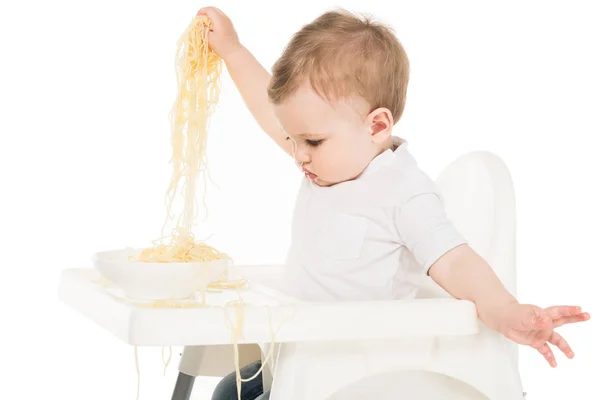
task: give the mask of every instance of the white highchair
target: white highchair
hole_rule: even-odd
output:
[[[240,366],[265,356],[256,344],[275,342],[275,363],[262,374],[264,386],[271,389],[271,400],[352,400],[356,399],[467,400],[523,400],[523,394],[519,375],[516,345],[480,323],[473,303],[452,298],[427,277],[415,301],[395,301],[320,303],[302,303],[268,286],[281,275],[282,267],[249,266],[239,267],[238,274],[249,278],[249,286],[243,290],[244,320],[239,337],[232,335],[227,305],[238,297],[235,291],[219,290],[206,293],[207,307],[148,307],[141,301],[126,295],[128,287],[165,291],[165,279],[181,285],[196,284],[185,275],[177,276],[168,265],[150,267],[131,263],[118,251],[96,259],[96,268],[66,269],[61,275],[59,295],[61,300],[128,344],[138,346],[184,346],[184,351],[172,400],[189,400],[196,376],[223,376],[233,370],[233,350],[234,336],[240,345]],[[459,158],[442,173],[437,182],[444,198],[448,215],[476,251],[490,263],[510,292],[516,294],[515,259],[515,214],[513,185],[505,165],[494,154],[475,152]]]
[[[517,345],[478,322],[473,304],[454,299],[427,277],[415,301],[404,302],[358,303],[342,306],[314,305],[302,334],[291,335],[277,348],[275,368],[262,374],[265,386],[271,389],[271,400],[435,399],[456,400],[515,400],[524,398],[518,368]],[[437,181],[444,198],[448,215],[473,248],[489,262],[509,291],[516,296],[515,244],[515,210],[513,185],[507,168],[497,156],[486,152],[474,152],[461,157],[446,168]],[[187,399],[195,375],[223,375],[231,370],[231,346],[186,346],[180,365],[180,374],[173,399]],[[261,357],[256,346],[246,345],[241,350],[242,363]],[[331,334],[312,334],[315,323]],[[270,279],[281,270],[273,267],[266,275]],[[352,321],[353,312],[357,319]]]

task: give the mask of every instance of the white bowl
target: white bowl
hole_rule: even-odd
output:
[[[95,267],[103,277],[113,283],[125,292],[126,296],[137,299],[148,300],[183,299],[191,297],[195,292],[206,289],[207,285],[216,280],[226,271],[231,263],[230,259],[217,260],[203,263],[197,262],[151,263],[130,261],[128,257],[138,255],[142,249],[127,248],[116,250],[100,252],[93,255],[92,260]]]

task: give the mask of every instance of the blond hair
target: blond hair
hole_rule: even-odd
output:
[[[315,91],[322,97],[330,101],[340,100],[355,95],[361,96],[369,103],[373,110],[380,107],[389,109],[396,123],[400,118],[404,110],[409,76],[409,62],[405,51],[391,28],[383,23],[376,22],[363,15],[357,15],[342,9],[327,12],[305,26],[294,35],[281,56],[274,64],[268,90],[269,100],[274,104],[281,104],[307,80]]]

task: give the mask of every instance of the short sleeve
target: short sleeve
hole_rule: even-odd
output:
[[[447,217],[442,200],[436,192],[427,192],[414,195],[401,205],[395,212],[394,223],[403,244],[410,250],[421,267],[426,271],[440,258],[446,253],[456,247],[467,242]]]

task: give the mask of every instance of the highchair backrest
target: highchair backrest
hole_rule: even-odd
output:
[[[472,152],[459,157],[442,172],[436,181],[444,201],[448,216],[462,234],[466,237],[470,246],[490,264],[508,290],[516,297],[515,234],[515,205],[513,184],[509,171],[500,158],[490,152]],[[418,293],[418,298],[451,297],[428,277]]]
[[[515,240],[516,228],[515,199],[513,183],[508,168],[498,156],[488,152],[479,151],[465,154],[454,161],[441,173],[436,182],[443,198],[448,217],[465,237],[471,247],[488,262],[508,290],[517,298],[517,291]],[[427,277],[417,294],[417,298],[452,297],[431,279]],[[518,364],[518,346],[507,340],[505,348],[510,352],[515,363]]]

